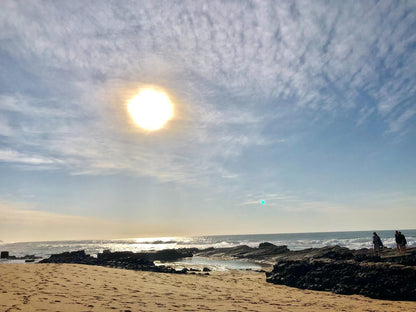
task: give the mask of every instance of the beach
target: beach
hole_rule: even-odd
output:
[[[416,311],[416,302],[376,300],[356,295],[348,296],[316,291],[304,290],[266,283],[264,273],[235,270],[220,272],[212,272],[208,275],[196,274],[171,274],[126,270],[75,264],[0,264],[0,311],[177,311],[369,311]]]

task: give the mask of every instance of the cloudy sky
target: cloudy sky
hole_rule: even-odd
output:
[[[147,236],[266,233],[414,228],[416,223],[416,3],[412,1],[42,1],[3,1],[0,23],[0,241],[20,241],[83,238],[121,238]],[[161,130],[150,132],[136,126],[127,112],[126,103],[141,87],[149,85],[164,89],[174,104],[174,117]]]

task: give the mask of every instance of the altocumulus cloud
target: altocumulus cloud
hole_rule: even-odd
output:
[[[414,120],[416,85],[415,80],[414,33],[415,2],[368,1],[360,2],[288,1],[283,2],[269,1],[121,1],[92,2],[74,1],[46,3],[42,1],[3,1],[0,16],[0,59],[3,69],[0,75],[0,122],[1,161],[16,164],[48,165],[80,174],[97,174],[128,171],[165,180],[196,181],[200,175],[234,176],[224,165],[224,161],[239,157],[246,149],[260,145],[265,146],[281,142],[298,131],[296,124],[283,134],[269,133],[264,130],[273,123],[287,123],[287,119],[301,120],[312,114],[317,121],[343,115],[351,116],[358,128],[370,120],[382,121],[385,133],[399,134],[408,130]],[[171,136],[166,133],[152,137],[140,135],[132,127],[128,127],[123,105],[127,93],[141,85],[150,83],[164,86],[178,101],[181,115],[170,126]]]

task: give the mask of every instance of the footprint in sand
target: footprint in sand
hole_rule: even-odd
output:
[[[23,304],[28,304],[29,300],[29,296],[23,296]]]

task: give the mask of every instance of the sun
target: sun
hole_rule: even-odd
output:
[[[129,114],[138,126],[144,129],[151,131],[157,130],[163,127],[167,121],[173,117],[173,105],[166,93],[153,89],[148,88],[144,89],[141,89],[138,94],[128,101],[127,105]]]

